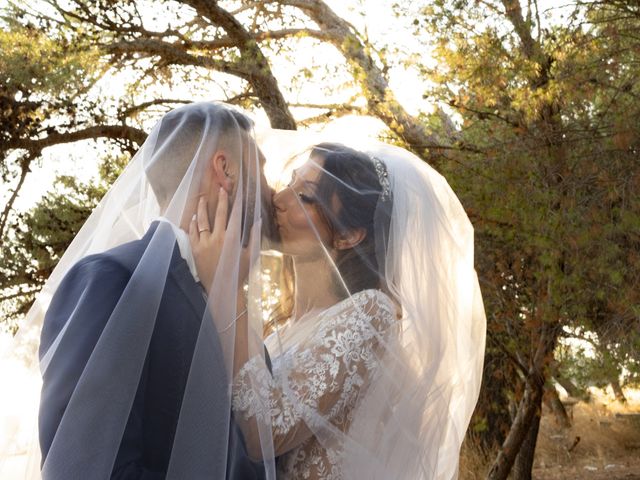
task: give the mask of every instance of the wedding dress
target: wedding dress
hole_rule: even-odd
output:
[[[395,306],[384,293],[374,289],[362,291],[315,316],[313,325],[305,338],[298,342],[287,341],[288,347],[276,357],[272,357],[272,374],[267,368],[262,357],[256,356],[246,363],[234,381],[232,403],[234,411],[246,421],[255,416],[272,424],[275,451],[279,458],[279,478],[304,479],[341,479],[340,459],[343,454],[340,443],[322,445],[313,434],[313,422],[317,412],[321,412],[332,425],[344,432],[348,431],[352,418],[352,409],[371,381],[375,382],[376,361],[371,361],[381,339],[394,334]],[[265,342],[275,352],[278,333],[274,333]],[[264,405],[257,398],[268,399]],[[247,380],[252,377],[256,379],[254,384]],[[298,322],[310,321],[311,317]]]

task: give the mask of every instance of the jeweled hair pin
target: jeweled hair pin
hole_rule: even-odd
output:
[[[381,160],[373,156],[372,159],[380,184],[382,188],[381,195],[381,199],[384,201],[390,199],[390,184],[389,180],[388,173],[386,166]]]

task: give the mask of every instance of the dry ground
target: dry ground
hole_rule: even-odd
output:
[[[625,405],[614,401],[611,392],[605,393],[594,389],[591,403],[579,403],[572,408],[573,424],[570,429],[559,428],[551,413],[544,408],[534,466],[533,479],[540,480],[640,480],[640,390],[625,390],[629,402]],[[461,463],[460,480],[479,480],[485,477],[487,468],[473,451],[465,448]]]

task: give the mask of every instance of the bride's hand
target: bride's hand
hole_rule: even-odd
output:
[[[221,187],[218,194],[218,200],[214,222],[213,231],[210,227],[207,204],[204,196],[199,197],[197,211],[192,220],[189,227],[189,237],[199,279],[208,293],[213,283],[215,273],[218,266],[224,243],[226,231],[226,221],[228,214],[228,193]]]

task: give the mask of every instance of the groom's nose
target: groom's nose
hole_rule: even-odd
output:
[[[275,190],[270,186],[269,186],[266,193],[266,199],[268,202],[271,211],[275,210],[274,198],[275,196]]]
[[[279,191],[281,192],[275,192],[274,190],[274,194],[272,198],[273,204],[275,211],[281,211],[285,210],[283,202],[282,193],[283,195],[284,190]]]
[[[274,189],[269,186],[265,192],[265,196],[263,204],[263,209],[262,213],[263,217],[262,227],[263,239],[265,242],[263,246],[268,250],[279,242],[279,233],[277,229],[275,217],[276,211],[274,200],[275,193]]]

